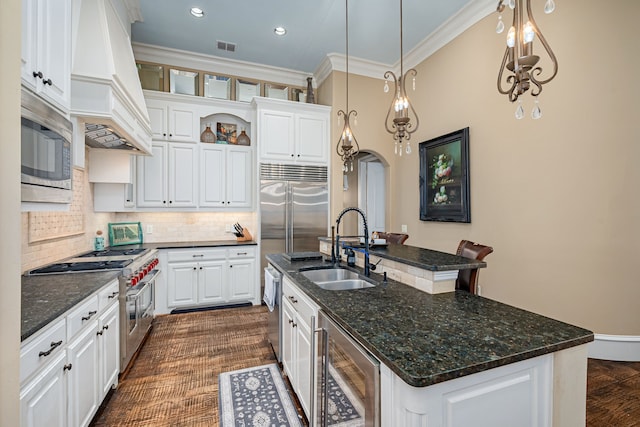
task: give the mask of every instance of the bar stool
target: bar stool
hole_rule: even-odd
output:
[[[466,240],[462,240],[457,248],[456,255],[481,261],[488,255],[494,251],[492,247]],[[456,283],[456,289],[464,290],[473,294],[477,293],[478,268],[461,270],[460,269]]]
[[[409,236],[408,234],[396,233],[378,232],[378,234],[379,238],[384,239],[389,243],[402,244],[407,240]]]

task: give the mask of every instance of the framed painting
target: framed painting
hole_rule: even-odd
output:
[[[469,146],[469,127],[426,141],[419,144],[420,169],[419,177],[420,197],[420,220],[427,221],[459,222],[466,223],[471,223],[470,208]]]

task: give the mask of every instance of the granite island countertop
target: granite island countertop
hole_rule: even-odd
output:
[[[479,268],[484,268],[488,265],[483,261],[479,261],[464,257],[439,251],[401,244],[390,243],[386,245],[371,246],[369,252],[372,255],[431,271],[440,271],[459,270]],[[350,245],[353,247],[363,247],[365,246],[351,239],[340,239],[341,243]],[[331,244],[331,238],[321,237],[319,241]]]
[[[392,280],[383,286],[381,274],[371,273],[371,279],[379,284],[375,287],[345,291],[329,291],[322,289],[299,273],[300,268],[327,267],[329,263],[322,261],[309,261],[289,262],[281,255],[267,255],[270,263],[294,282],[325,312],[358,341],[373,355],[410,386],[423,387],[561,350],[593,341],[593,332],[499,302],[462,291],[451,292],[432,295]]]

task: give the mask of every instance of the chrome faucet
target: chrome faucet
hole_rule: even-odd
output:
[[[364,273],[366,277],[370,276],[369,246],[368,231],[368,227],[366,217],[364,213],[361,209],[354,207],[347,207],[338,216],[336,223],[335,254],[332,259],[333,265],[339,265],[340,259],[340,247],[339,240],[340,242],[339,228],[342,217],[349,211],[354,211],[360,214],[363,220],[364,226],[364,241],[365,245],[364,252]],[[362,237],[360,236],[345,236],[348,237]]]

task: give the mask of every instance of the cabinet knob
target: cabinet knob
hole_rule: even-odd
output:
[[[294,157],[294,154],[291,154],[291,157]]]
[[[163,200],[163,204],[166,204],[166,200]]]
[[[300,157],[300,154],[298,154],[297,157]]]
[[[200,269],[201,270],[204,268],[201,266]]]
[[[161,134],[165,137],[166,137],[166,133]]]
[[[64,364],[63,371],[70,371],[72,368],[72,364],[70,363],[65,365]]]
[[[35,72],[37,71],[33,71],[33,73],[32,73],[34,78],[41,78],[42,80],[43,76],[43,75],[41,71]]]
[[[198,267],[193,267],[193,270],[196,270],[197,268]]]
[[[172,201],[170,199],[169,204],[172,204]]]

